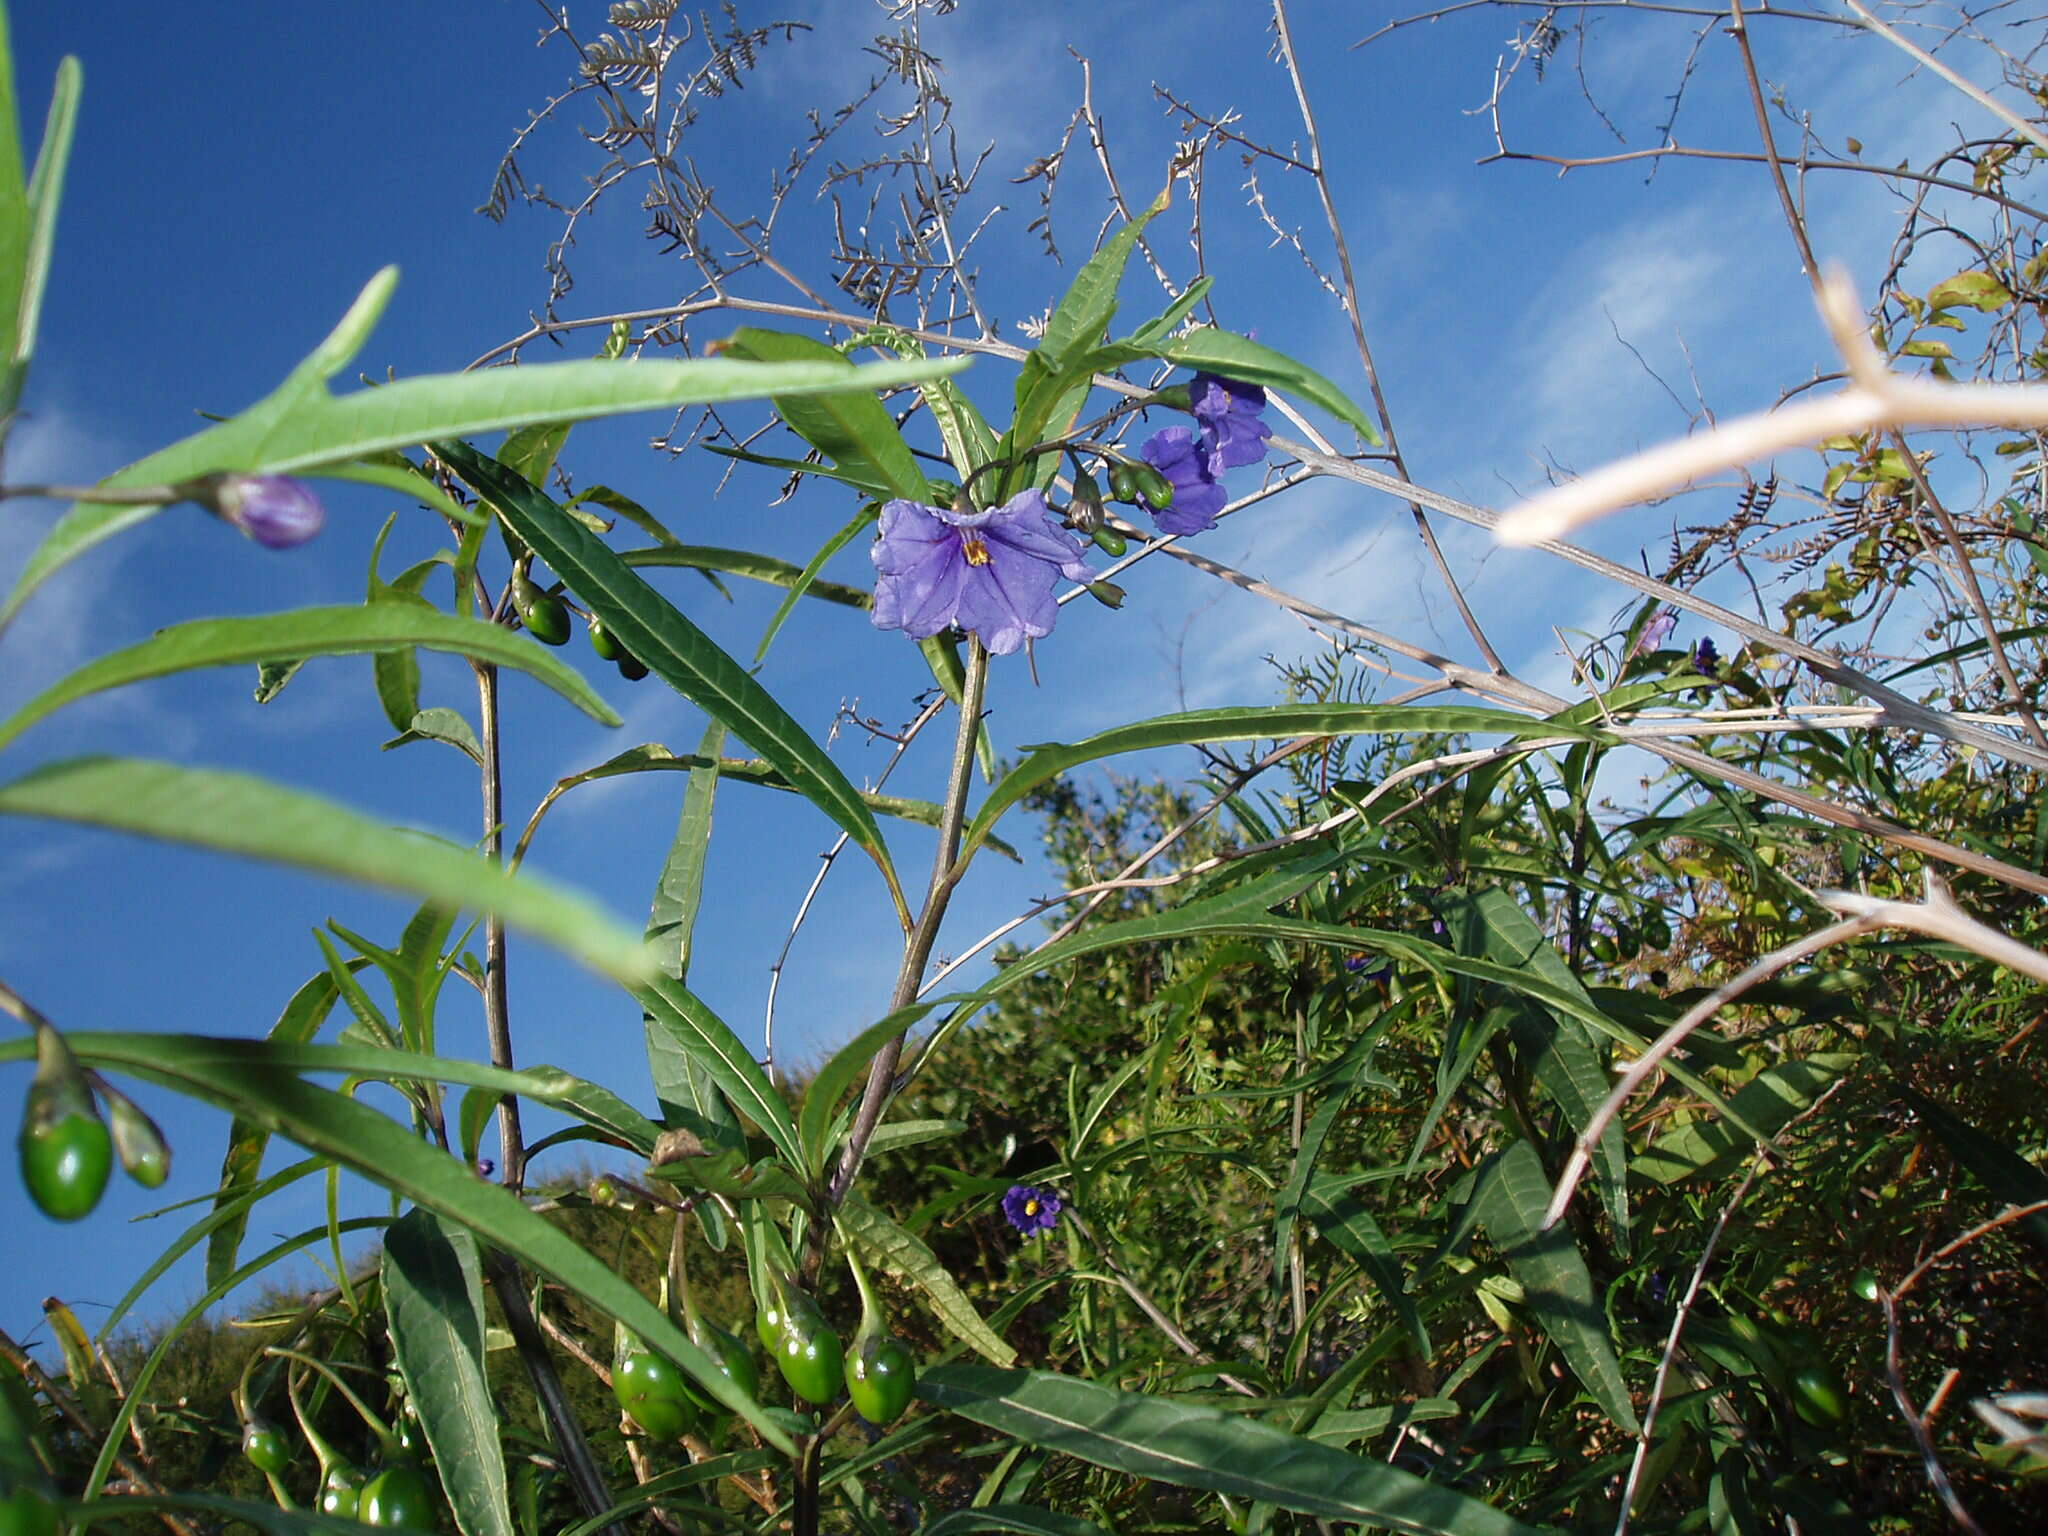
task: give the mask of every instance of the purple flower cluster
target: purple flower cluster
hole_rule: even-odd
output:
[[[893,499],[884,506],[871,556],[878,574],[872,618],[876,628],[899,629],[920,640],[955,626],[977,635],[991,654],[1015,652],[1027,639],[1049,635],[1059,613],[1053,592],[1058,577],[1084,582],[1088,577],[1080,543],[1054,520],[1039,490],[1030,488],[998,508],[974,513]]]
[[[1027,1185],[1014,1185],[1005,1193],[1001,1203],[1004,1216],[1021,1235],[1030,1236],[1053,1230],[1064,1207],[1057,1193]]]
[[[1143,444],[1139,454],[1168,480],[1174,491],[1171,503],[1163,508],[1147,505],[1162,532],[1180,535],[1203,532],[1213,527],[1228,498],[1220,480],[1225,469],[1257,463],[1263,459],[1272,429],[1263,419],[1265,393],[1259,386],[1197,372],[1189,388],[1190,406],[1201,432],[1180,425],[1162,429]]]

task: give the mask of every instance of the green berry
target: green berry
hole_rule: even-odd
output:
[[[793,1294],[786,1299],[785,1317],[773,1351],[779,1370],[794,1393],[811,1403],[823,1405],[836,1398],[844,1385],[844,1358],[841,1343],[809,1299]]]
[[[1823,1362],[1804,1366],[1793,1372],[1788,1380],[1788,1390],[1795,1412],[1807,1423],[1819,1428],[1829,1428],[1840,1424],[1848,1414],[1849,1403],[1845,1384],[1832,1367]]]
[[[357,1520],[363,1488],[368,1479],[364,1471],[344,1463],[337,1463],[327,1471],[318,1498],[318,1506],[321,1513],[336,1519]]]
[[[437,1523],[432,1490],[420,1470],[399,1463],[380,1470],[362,1487],[357,1517],[362,1524],[379,1528],[432,1531]]]
[[[861,1416],[877,1427],[885,1427],[901,1416],[913,1398],[916,1366],[907,1347],[895,1337],[877,1333],[856,1341],[855,1350],[846,1367],[846,1391]]]
[[[686,1394],[685,1375],[670,1362],[647,1351],[629,1355],[614,1372],[613,1391],[619,1407],[654,1438],[665,1441],[675,1441],[695,1425],[697,1415]]]
[[[105,1124],[97,1115],[74,1111],[51,1123],[38,1124],[33,1112],[23,1127],[19,1143],[21,1173],[30,1195],[45,1215],[60,1221],[77,1221],[93,1211],[108,1184],[113,1160],[112,1138]]]
[[[271,1426],[252,1421],[245,1425],[242,1441],[242,1451],[246,1460],[259,1471],[274,1475],[282,1474],[292,1461],[292,1448],[283,1433]]]

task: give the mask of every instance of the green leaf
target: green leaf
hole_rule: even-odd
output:
[[[1246,1500],[1260,1500],[1297,1512],[1423,1536],[1539,1536],[1535,1529],[1454,1489],[1434,1485],[1406,1472],[1286,1433],[1261,1422],[1183,1401],[1139,1395],[1051,1373],[944,1364],[927,1369],[917,1383],[923,1399],[1015,1438],[1131,1475]]]
[[[631,985],[652,971],[651,960],[638,937],[620,928],[585,899],[557,891],[527,874],[511,877],[500,866],[428,837],[392,830],[340,805],[251,776],[135,759],[97,757],[59,760],[0,787],[0,815],[19,815],[103,827],[309,869],[411,893],[443,905],[492,913],[602,973]]]
[[[793,1453],[788,1435],[769,1413],[748,1397],[653,1303],[565,1232],[502,1187],[477,1179],[468,1163],[437,1150],[370,1106],[277,1069],[252,1043],[141,1035],[105,1037],[119,1055],[101,1051],[99,1038],[83,1034],[68,1037],[81,1060],[106,1064],[239,1114],[477,1234],[611,1315],[693,1378],[699,1388],[748,1420],[768,1443]],[[239,1044],[248,1049],[240,1057],[227,1048]]]
[[[1280,391],[1322,407],[1352,427],[1367,444],[1379,445],[1381,437],[1364,411],[1325,377],[1275,350],[1241,336],[1213,327],[1203,327],[1166,341],[1158,355],[1174,363]]]
[[[1956,1158],[1994,1197],[2010,1205],[2021,1206],[2048,1200],[2048,1172],[1913,1090],[1900,1086],[1899,1093]],[[2023,1219],[2023,1224],[2037,1244],[2048,1250],[2048,1212],[2037,1212]]]
[[[965,1536],[969,1533],[986,1532],[1022,1533],[1026,1536],[1108,1536],[1103,1527],[1089,1521],[1029,1506],[1010,1503],[994,1503],[982,1507],[954,1511],[922,1527],[921,1536]]]
[[[354,358],[387,305],[396,282],[396,268],[386,268],[373,278],[334,332],[270,395],[245,412],[130,465],[101,483],[114,489],[182,482],[214,471],[309,472],[412,444],[514,428],[538,420],[573,422],[633,411],[748,398],[796,396],[912,383],[957,372],[965,358],[871,365],[856,370],[844,360],[765,365],[726,360],[621,362],[582,360],[413,378],[335,398],[324,385]],[[33,554],[0,612],[1,626],[55,569],[160,509],[79,503],[68,511]]]
[[[1415,1343],[1417,1353],[1426,1359],[1432,1353],[1429,1336],[1407,1287],[1400,1259],[1367,1207],[1359,1199],[1348,1178],[1327,1175],[1312,1182],[1301,1204],[1302,1211],[1329,1242],[1354,1260],[1377,1287]]]
[[[410,1401],[417,1411],[440,1478],[462,1536],[513,1536],[498,1418],[488,1382],[484,1340],[485,1313],[476,1241],[470,1232],[417,1207],[386,1230],[381,1265],[391,1346]]]
[[[756,327],[741,327],[720,348],[724,354],[760,363],[838,371],[842,389],[803,400],[769,391],[777,411],[790,428],[843,469],[869,472],[898,497],[921,501],[927,496],[927,481],[899,432],[892,414],[867,385],[856,383],[857,367],[834,348],[811,337]],[[925,365],[935,375],[956,370]]]
[[[529,673],[601,723],[617,726],[621,719],[577,672],[540,647],[499,625],[403,601],[303,609],[247,618],[201,620],[172,626],[137,644],[98,658],[51,685],[0,724],[0,747],[58,709],[81,698],[130,683],[201,668],[247,662],[388,650],[413,645],[470,656]]]
[[[460,750],[481,768],[484,762],[482,748],[474,730],[460,712],[447,707],[431,707],[415,713],[407,729],[398,736],[382,744],[382,750],[389,750],[418,741],[438,741]]]
[[[1926,301],[1930,311],[1967,306],[1986,313],[2000,308],[2012,300],[2012,292],[1991,272],[1973,270],[1958,273],[1938,283],[1927,292]]]
[[[1075,743],[1039,746],[995,785],[962,838],[962,857],[980,842],[999,817],[1041,784],[1080,764],[1125,752],[1204,742],[1286,739],[1302,735],[1394,734],[1403,732],[1497,734],[1510,738],[1569,735],[1599,739],[1595,731],[1495,709],[1459,706],[1428,707],[1367,704],[1306,704],[1265,707],[1213,708],[1157,717],[1110,729]]]
[[[270,1140],[268,1131],[253,1122],[237,1117],[231,1124],[215,1202],[216,1214],[223,1213],[244,1189],[256,1181]],[[295,992],[268,1033],[267,1041],[274,1044],[303,1044],[314,1038],[339,996],[333,977],[324,971],[313,976]],[[235,1216],[225,1218],[209,1239],[205,1279],[210,1287],[234,1270],[239,1246],[247,1226],[247,1205]]]
[[[792,1171],[805,1168],[802,1150],[788,1105],[751,1053],[727,1025],[680,982],[665,976],[633,989],[647,1014],[694,1060],[740,1112],[754,1121],[773,1143]]]
[[[1523,1060],[1531,1064],[1538,1086],[1563,1109],[1572,1129],[1584,1131],[1605,1101],[1611,1083],[1592,1033],[1579,1017],[1538,1007],[1525,996],[1515,996],[1506,1006],[1506,1023]],[[1596,1007],[1578,979],[1532,919],[1506,890],[1492,887],[1475,892],[1456,890],[1445,893],[1441,906],[1462,950],[1483,956],[1513,971],[1539,975],[1557,989],[1582,997],[1587,1011]],[[1593,1157],[1619,1250],[1625,1256],[1628,1250],[1627,1157],[1621,1126],[1617,1120],[1604,1131]]]
[[[37,339],[41,307],[50,268],[57,222],[82,89],[82,70],[77,58],[66,56],[59,64],[39,154],[26,188],[27,232],[17,280],[15,276],[12,229],[0,236],[0,264],[9,275],[0,279],[0,293],[14,301],[10,354],[0,356],[6,366],[0,377],[0,416],[11,414],[18,405]],[[17,129],[11,78],[0,82],[6,101],[0,113],[6,124],[0,131],[13,136]],[[16,216],[11,195],[0,194],[7,206],[0,214],[0,223],[10,224]],[[19,162],[17,150],[8,176],[11,186],[18,186]],[[8,51],[5,36],[0,34],[0,55]]]
[[[754,662],[757,667],[764,661],[776,637],[801,598],[811,593],[825,564],[851,541],[872,526],[879,512],[871,503],[864,503],[854,516],[823,544],[789,586],[788,592],[765,628],[754,655]],[[868,598],[868,607],[872,604],[871,594],[860,594]]]
[[[1050,316],[1034,355],[1054,375],[1077,356],[1094,349],[1104,336],[1118,306],[1118,292],[1131,254],[1147,225],[1170,205],[1170,183],[1142,213],[1122,226],[1084,265]],[[1017,400],[1021,411],[1028,391],[1027,378],[1031,371],[1028,366],[1017,385]]]
[[[441,444],[434,450],[480,491],[635,657],[747,742],[876,860],[900,909],[901,893],[874,817],[844,773],[753,676],[631,570],[610,549],[534,489],[465,444]]]
[[[1731,1097],[1730,1102],[1752,1129],[1769,1137],[1815,1101],[1823,1090],[1858,1059],[1854,1053],[1819,1053],[1807,1058],[1776,1063],[1763,1069]],[[1664,1135],[1634,1159],[1631,1171],[1656,1183],[1667,1184],[1690,1178],[1718,1178],[1731,1171],[1756,1143],[1755,1137],[1729,1123],[1716,1120],[1685,1125]]]
[[[837,1215],[839,1226],[852,1240],[862,1245],[880,1266],[903,1281],[922,1290],[939,1320],[956,1336],[985,1357],[1005,1366],[1014,1363],[1017,1353],[991,1329],[926,1244],[854,1192],[849,1192]]]
[[[1592,1397],[1616,1424],[1633,1435],[1640,1429],[1590,1273],[1565,1224],[1541,1228],[1551,1188],[1536,1152],[1527,1142],[1515,1140],[1485,1170],[1473,1202],[1489,1238],[1523,1288],[1527,1305]]]
[[[798,588],[805,570],[788,561],[750,551],[691,545],[672,544],[621,552],[618,559],[634,568],[675,567],[721,572],[788,589]],[[812,580],[805,587],[805,594],[825,601],[862,610],[871,610],[873,599],[870,591],[829,581]]]
[[[814,1176],[823,1174],[829,1149],[827,1143],[838,1101],[885,1043],[903,1032],[904,1026],[893,1013],[871,1025],[833,1054],[805,1088],[799,1123],[799,1136]]]
[[[27,276],[33,217],[26,189],[9,25],[4,7],[0,5],[0,368],[5,370],[0,396],[10,414],[21,393],[16,360],[19,354],[21,312]]]

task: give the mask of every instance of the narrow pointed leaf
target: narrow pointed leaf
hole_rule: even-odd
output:
[[[1051,1373],[958,1365],[931,1367],[917,1382],[924,1400],[1018,1439],[1135,1476],[1246,1500],[1264,1501],[1288,1510],[1421,1536],[1540,1536],[1535,1529],[1473,1498],[1395,1468],[1285,1433],[1257,1420],[1178,1400],[1141,1395]]]
[[[1473,1200],[1483,1228],[1523,1289],[1528,1307],[1592,1397],[1618,1426],[1634,1435],[1639,1425],[1591,1275],[1565,1223],[1543,1230],[1542,1222],[1550,1196],[1550,1182],[1535,1151],[1526,1141],[1511,1142],[1487,1171]]]
[[[329,801],[246,775],[136,759],[97,757],[54,762],[0,788],[0,813],[104,827],[303,868],[415,894],[450,907],[491,912],[604,974],[631,984],[653,969],[643,943],[586,901],[426,836],[396,831]]]
[[[257,617],[201,620],[172,626],[145,640],[87,663],[43,691],[0,724],[0,747],[13,740],[31,725],[80,698],[139,681],[202,668],[238,663],[389,651],[415,646],[470,656],[529,673],[602,724],[617,726],[621,718],[571,666],[505,627],[473,618],[447,614],[407,600],[303,609]]]
[[[680,982],[662,976],[633,990],[649,1016],[699,1065],[736,1109],[755,1122],[794,1171],[803,1169],[804,1160],[789,1107],[755,1059],[729,1027]]]
[[[918,1237],[866,1202],[859,1194],[850,1192],[837,1213],[841,1229],[868,1252],[873,1260],[890,1273],[923,1291],[936,1316],[951,1332],[983,1356],[1005,1367],[1015,1362],[1016,1353],[981,1317],[928,1246]]]
[[[609,547],[503,466],[460,443],[446,443],[435,450],[500,510],[512,527],[584,601],[629,652],[754,748],[876,860],[895,890],[895,878],[875,820],[856,789],[824,750],[746,670],[625,564]]]
[[[515,1536],[508,1497],[499,1421],[487,1378],[484,1304],[476,1241],[469,1231],[417,1207],[386,1230],[382,1266],[390,1343],[410,1401],[419,1415],[443,1487],[463,1536]]]
[[[726,354],[764,364],[837,371],[846,387],[834,393],[799,399],[781,391],[767,391],[786,424],[843,469],[871,473],[896,496],[921,501],[927,496],[927,479],[907,447],[889,409],[875,396],[867,375],[836,349],[808,336],[757,327],[741,327],[722,347]],[[937,369],[926,363],[932,377],[954,369]]]

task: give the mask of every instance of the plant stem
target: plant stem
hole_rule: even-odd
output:
[[[502,780],[498,675],[495,665],[475,664],[479,696],[482,758],[481,781],[485,856],[494,862],[502,860],[503,842]],[[493,914],[485,918],[484,1006],[491,1064],[508,1071],[513,1068],[507,985],[506,937],[503,922]],[[523,1182],[523,1136],[517,1098],[509,1093],[498,1101],[498,1119],[501,1147],[501,1182],[516,1194]]]
[[[904,957],[889,1006],[892,1012],[914,1002],[958,875],[955,866],[985,693],[988,656],[978,639],[971,639],[950,783],[943,805],[928,898],[906,942]],[[841,1201],[857,1175],[867,1147],[891,1093],[904,1042],[900,1034],[884,1046],[871,1063],[866,1084],[842,1156],[826,1195],[833,1206]],[[806,1265],[808,1273],[822,1257],[823,1223],[817,1223]]]

